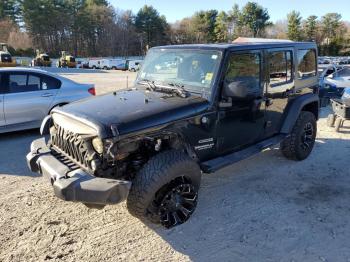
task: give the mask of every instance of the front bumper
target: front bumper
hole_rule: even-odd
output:
[[[27,163],[31,171],[39,173],[48,178],[52,185],[56,196],[61,199],[66,201],[81,202],[89,206],[99,207],[109,204],[117,204],[123,201],[127,198],[131,183],[130,181],[118,180],[95,177],[87,173],[81,169],[71,170],[65,165],[55,158],[47,146],[44,138],[39,138],[41,139],[34,140],[31,145],[31,151],[27,156]]]

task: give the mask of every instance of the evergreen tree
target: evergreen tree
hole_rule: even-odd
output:
[[[165,17],[164,16],[160,16],[157,10],[151,6],[146,5],[140,9],[135,18],[135,26],[138,32],[141,36],[146,46],[151,47],[157,45],[164,44],[167,42],[167,38],[166,33],[169,27]]]
[[[216,42],[227,42],[228,38],[228,17],[226,13],[226,12],[223,11],[219,13],[216,19],[215,24],[214,32],[215,34]]]
[[[253,37],[259,37],[263,36],[265,28],[272,24],[269,21],[270,17],[266,8],[264,8],[256,3],[254,2],[248,2],[243,8],[239,17],[239,23],[241,26],[245,26]]]
[[[305,36],[307,41],[316,41],[318,28],[317,23],[317,16],[313,15],[310,15],[306,20],[304,24],[304,30]]]
[[[288,32],[287,34],[289,39],[295,41],[300,41],[302,40],[302,36],[301,23],[302,17],[301,17],[299,12],[295,11],[293,11],[287,15],[288,21]]]

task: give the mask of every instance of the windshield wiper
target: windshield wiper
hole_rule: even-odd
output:
[[[189,92],[184,89],[184,86],[177,83],[167,83],[166,85],[154,83],[156,82],[148,79],[141,79],[137,82],[138,84],[147,85],[150,90],[155,91],[161,91],[170,92],[175,94],[181,97],[185,98],[189,96]]]
[[[189,92],[183,87],[185,86],[174,82],[171,82],[166,84],[180,96],[185,98],[189,96]]]
[[[140,79],[137,83],[137,84],[141,84],[142,85],[146,84],[150,90],[154,91],[156,89],[156,85],[155,85],[154,81],[147,79]]]

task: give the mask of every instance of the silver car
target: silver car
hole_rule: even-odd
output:
[[[38,69],[22,68],[4,68],[0,70],[0,133],[40,127],[42,121],[50,112],[54,107],[59,106],[81,99],[95,95],[95,89],[93,84],[80,84],[61,76]]]

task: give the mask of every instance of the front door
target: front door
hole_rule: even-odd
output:
[[[278,133],[280,130],[282,122],[283,114],[285,110],[288,103],[288,99],[289,95],[293,93],[294,88],[293,65],[293,49],[290,49],[274,49],[266,51],[266,56],[268,67],[268,80],[267,89],[265,94],[266,116],[266,125],[265,136],[270,137]]]
[[[219,154],[224,154],[241,149],[259,140],[263,134],[264,126],[264,121],[265,105],[263,101],[264,79],[262,69],[263,57],[261,51],[246,51],[242,52],[234,52],[229,55],[227,67],[224,79],[224,86],[230,84],[239,85],[245,89],[246,97],[241,98],[229,97],[225,94],[224,87],[221,96],[224,101],[228,101],[227,106],[223,106],[224,103],[221,102],[219,107],[217,133]]]
[[[19,72],[7,73],[8,91],[4,96],[4,109],[6,124],[8,126],[22,124],[32,126],[39,126],[44,117],[47,115],[53,100],[57,92],[57,89],[49,90],[50,89],[44,90],[42,87],[42,80],[39,74],[24,73]]]

